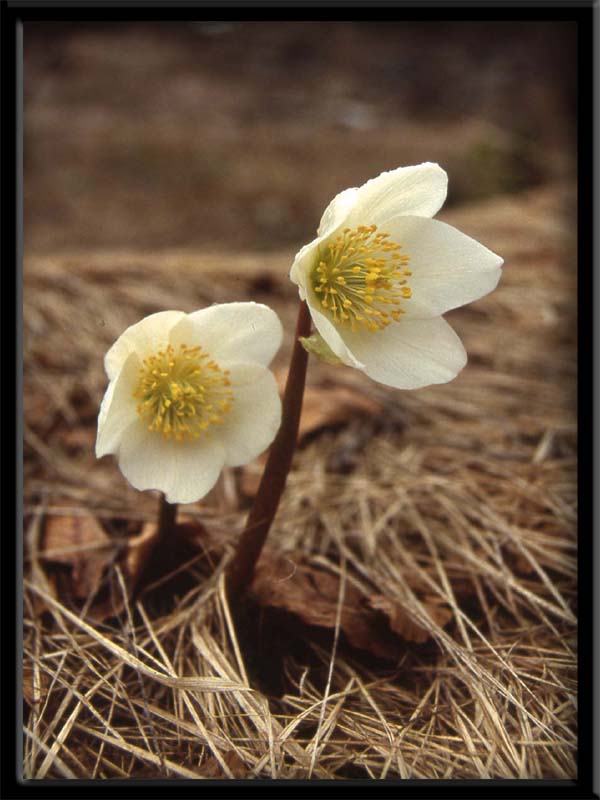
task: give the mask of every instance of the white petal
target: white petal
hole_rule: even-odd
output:
[[[307,293],[306,301],[309,307],[312,319],[315,326],[322,337],[333,352],[346,365],[360,369],[364,366],[348,348],[339,330],[329,318],[319,311],[316,304],[319,302],[309,293]]]
[[[139,420],[128,427],[124,433],[118,455],[119,466],[124,475],[137,490],[153,489],[164,492],[168,501],[172,503],[189,503],[194,502],[205,496],[216,483],[224,463],[225,451],[215,435],[207,435],[192,441],[178,442],[172,439],[165,439],[158,433],[148,431],[144,424]]]
[[[305,299],[306,294],[307,278],[318,255],[320,245],[331,236],[344,224],[349,212],[355,204],[359,189],[351,188],[338,194],[330,203],[322,216],[318,230],[318,236],[309,243],[301,248],[296,255],[290,271],[290,279],[299,286],[301,299]]]
[[[503,259],[476,241],[449,225],[440,221],[415,217],[398,217],[388,228],[392,239],[402,246],[402,253],[409,256],[408,268],[413,272],[407,280],[412,290],[412,298],[402,305],[407,316],[421,318],[438,316],[447,311],[478,299],[494,289],[500,278]]]
[[[266,305],[252,302],[236,302],[214,305],[188,315],[172,329],[171,344],[185,343],[189,346],[199,345],[221,366],[228,361],[240,362],[245,361],[261,364],[265,366],[269,364],[280,346],[283,333],[281,324],[276,313]]]
[[[136,407],[138,402],[133,395],[139,380],[139,372],[140,360],[136,353],[131,353],[124,362],[119,373],[115,379],[110,382],[103,399],[98,418],[98,427],[96,443],[96,454],[98,458],[108,454],[117,452],[123,432],[137,417]]]
[[[392,218],[404,214],[430,218],[440,209],[446,199],[448,178],[444,170],[435,163],[427,162],[416,166],[403,167],[383,173],[359,187],[346,189],[334,197],[323,214],[318,229],[318,237],[298,252],[290,273],[290,279],[304,289],[306,270],[313,262],[313,251],[317,250],[320,243],[332,236],[343,224],[352,227],[371,224],[382,225]]]
[[[428,162],[419,165],[399,168],[395,170],[383,173],[361,186],[354,207],[348,215],[346,221],[349,227],[374,224],[381,228],[391,219],[400,215],[411,215],[421,217],[431,217],[438,212],[446,199],[448,178],[446,172],[437,164]]]
[[[324,237],[328,236],[344,222],[357,201],[359,189],[355,188],[349,188],[336,195],[326,208],[322,216],[317,233],[319,237]]]
[[[304,299],[306,295],[307,279],[311,269],[314,264],[318,254],[319,245],[323,238],[318,238],[301,248],[296,255],[290,271],[289,279],[299,287],[301,299]]]
[[[427,319],[408,319],[404,317],[397,323],[392,323],[380,332],[365,331],[344,333],[345,342],[354,355],[364,363],[364,372],[374,380],[399,389],[415,389],[431,384],[445,383],[453,379],[466,364],[467,358],[465,350],[458,336],[442,317]]]
[[[170,330],[179,320],[185,316],[185,312],[169,310],[156,313],[148,316],[126,329],[109,350],[105,357],[104,364],[107,375],[112,380],[118,373],[127,356],[132,352],[136,352],[142,360],[148,356],[157,352],[168,344]]]
[[[276,381],[272,373],[265,368],[256,364],[227,364],[235,399],[231,410],[225,417],[216,434],[226,450],[226,466],[238,466],[246,464],[259,455],[271,444],[279,428],[281,420],[281,403]]]

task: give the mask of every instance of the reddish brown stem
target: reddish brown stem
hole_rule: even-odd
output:
[[[294,345],[282,403],[282,422],[277,435],[273,442],[255,499],[233,558],[227,567],[226,578],[227,595],[230,603],[235,603],[251,585],[255,568],[277,510],[291,464],[296,444],[304,390],[308,354],[299,339],[310,335],[311,321],[309,310],[305,302],[301,300],[297,320]]]
[[[177,504],[172,504],[167,501],[164,493],[161,493],[159,502],[158,523],[158,530],[157,541],[167,541],[170,535],[172,535],[175,525],[177,510]]]

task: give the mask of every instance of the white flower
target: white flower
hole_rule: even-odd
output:
[[[347,189],[336,196],[324,212],[316,238],[297,253],[289,278],[298,285],[301,298],[307,300],[316,329],[342,363],[361,369],[374,380],[403,390],[452,380],[466,363],[466,353],[460,340],[441,314],[482,297],[496,287],[501,274],[502,258],[451,226],[430,218],[441,208],[447,193],[447,174],[435,163],[426,163],[385,172],[358,188]]]
[[[270,445],[280,425],[281,407],[276,381],[267,367],[280,346],[282,335],[281,323],[274,311],[261,304],[240,302],[212,306],[189,314],[178,311],[164,311],[148,316],[124,332],[106,354],[104,364],[110,382],[100,408],[96,446],[96,456],[116,454],[122,472],[135,488],[161,490],[170,503],[191,503],[203,497],[214,485],[223,467],[246,464]]]

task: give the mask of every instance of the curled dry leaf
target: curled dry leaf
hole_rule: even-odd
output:
[[[223,753],[223,760],[230,770],[235,779],[244,778],[248,772],[248,767],[234,749]],[[215,756],[209,756],[204,762],[200,769],[202,777],[211,778],[225,778],[230,777],[224,772],[223,768]]]
[[[138,582],[156,546],[158,530],[157,526],[154,522],[149,522],[144,524],[141,532],[129,540],[123,564],[123,570],[130,587],[132,590]]]
[[[196,521],[183,518],[168,542],[159,542],[157,525],[153,522],[145,523],[140,532],[118,542],[112,539],[92,515],[50,515],[44,529],[40,555],[44,561],[44,579],[54,581],[57,587],[56,597],[71,597],[78,601],[92,600],[86,613],[91,620],[100,621],[119,614],[133,594],[151,584],[167,580],[166,576],[176,574],[191,559],[206,550],[206,529]],[[120,569],[124,582],[126,597],[117,581],[107,579],[111,567]],[[52,569],[54,563],[70,567],[67,574],[56,575]]]
[[[417,643],[423,643],[431,637],[432,632],[427,628],[402,604],[383,595],[375,595],[369,597],[369,605],[374,609],[382,612],[387,616],[391,629],[405,640]],[[438,598],[434,596],[428,596],[421,600],[428,615],[436,625],[443,627],[452,617],[452,611]]]
[[[504,548],[507,561],[517,573],[524,575],[531,575],[535,572],[535,568],[531,560],[526,555],[524,551],[512,543],[508,543]]]
[[[138,585],[143,578],[144,572],[155,549],[157,540],[157,526],[153,523],[146,523],[138,534],[128,537],[126,545],[117,553],[115,544],[114,563],[121,571],[125,587],[126,596],[116,581],[107,582],[103,588],[107,589],[98,593],[88,611],[87,616],[96,623],[121,613],[125,607],[125,603],[131,598]]]
[[[91,608],[90,617],[99,621],[120,613],[125,605],[125,601],[142,592],[155,588],[163,593],[167,591],[166,586],[170,585],[172,591],[183,593],[191,588],[189,584],[197,579],[187,575],[186,568],[192,560],[196,560],[207,553],[207,531],[198,521],[185,521],[177,524],[172,534],[165,541],[159,538],[157,525],[153,522],[146,522],[139,533],[129,538],[126,546],[117,561],[123,576],[127,598],[121,590],[96,602]]]
[[[383,407],[380,402],[357,388],[341,385],[335,383],[316,386],[307,386],[304,395],[298,438],[302,440],[307,435],[320,429],[351,421],[357,414],[372,415],[378,414]],[[282,393],[284,389],[287,375],[286,370],[278,370],[275,375]]]
[[[82,514],[80,515],[62,515],[50,516],[46,522],[40,555],[47,561],[62,564],[70,567],[69,591],[73,596],[82,599],[96,593],[100,586],[105,570],[114,557],[114,547],[109,536],[105,532],[99,522],[92,515]]]
[[[36,675],[33,666],[29,663],[23,664],[22,679],[22,686],[23,698],[30,708],[37,709],[45,699],[49,684],[49,677],[44,671],[38,670]]]
[[[251,592],[261,605],[282,609],[295,615],[306,625],[334,628],[338,614],[340,583],[338,576],[324,570],[316,568],[305,562],[302,554],[294,553],[284,555],[265,550],[258,564]],[[425,641],[430,635],[424,631],[425,637],[416,638],[414,630],[405,626],[405,631],[392,626],[387,606],[382,610],[356,587],[347,581],[345,589],[340,619],[340,627],[348,642],[354,647],[370,652],[378,657],[396,661],[405,651],[397,635],[412,641]]]
[[[66,450],[70,452],[75,452],[82,451],[88,453],[92,451],[96,435],[95,428],[89,426],[87,427],[79,426],[66,429],[60,432],[59,438],[61,443]]]

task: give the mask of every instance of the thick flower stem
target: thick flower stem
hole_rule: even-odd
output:
[[[158,531],[157,542],[165,541],[169,535],[173,533],[177,512],[177,504],[172,504],[167,501],[165,494],[161,493],[160,495],[158,517]]]
[[[301,301],[298,314],[293,351],[287,378],[282,405],[282,422],[277,435],[273,442],[255,499],[233,558],[229,564],[226,574],[226,585],[228,600],[233,604],[242,596],[252,583],[255,568],[277,510],[291,464],[296,443],[303,398],[308,354],[299,339],[310,335],[311,317],[306,303]]]

